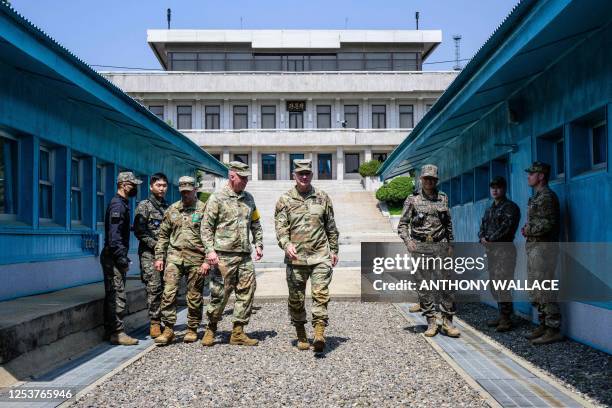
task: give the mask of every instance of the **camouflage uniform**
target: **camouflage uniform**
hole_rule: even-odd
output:
[[[154,269],[155,255],[155,248],[157,244],[157,239],[164,214],[169,205],[162,199],[161,201],[152,195],[147,199],[143,200],[138,204],[135,214],[134,223],[134,233],[139,242],[138,254],[140,259],[141,279],[146,286],[150,320],[156,322],[161,322],[161,302],[163,290],[163,273]]]
[[[486,210],[482,219],[478,236],[481,239],[485,239],[492,244],[486,245],[486,252],[488,265],[489,279],[494,280],[511,280],[514,276],[514,271],[516,264],[516,249],[512,243],[520,220],[520,208],[512,201],[504,197],[499,203],[493,202],[490,207]],[[512,296],[509,291],[497,292],[492,289],[493,297],[498,301],[498,305],[501,315],[510,316],[513,311]],[[490,184],[493,186],[496,179]],[[502,184],[505,188],[505,179]],[[507,243],[505,244],[494,244],[496,243]]]
[[[254,247],[263,248],[263,233],[258,212],[252,195],[245,191],[236,194],[227,184],[221,191],[212,194],[206,203],[205,220],[200,228],[206,254],[215,251],[219,259],[219,267],[211,269],[211,279],[210,283],[211,301],[207,308],[207,315],[210,323],[214,324],[221,320],[223,312],[231,293],[235,291],[235,303],[233,313],[233,322],[246,325],[250,318],[256,285],[255,273],[251,253],[251,244],[248,233],[252,234]]]
[[[422,190],[407,197],[398,226],[398,234],[407,245],[410,241],[414,241],[417,247],[416,253],[425,255],[427,257],[448,257],[448,243],[454,240],[450,213],[448,205],[448,198],[446,194],[436,190],[433,195],[429,196]],[[451,291],[445,291],[417,290],[422,314],[427,318],[435,318],[435,307],[436,295],[440,296],[439,307],[442,314],[450,317],[455,314],[454,296]],[[449,279],[449,272],[442,269],[423,269],[419,268],[415,274],[418,286],[422,280]],[[437,167],[434,172],[437,176]],[[435,167],[427,164],[424,168],[428,166]]]
[[[163,260],[165,264],[164,279],[164,288],[161,306],[162,321],[166,327],[172,328],[176,322],[176,297],[181,276],[187,276],[187,286],[188,328],[197,330],[202,318],[202,292],[206,279],[200,272],[200,267],[205,261],[205,253],[200,234],[200,230],[204,215],[205,204],[196,199],[195,203],[189,207],[185,207],[182,201],[178,201],[170,206],[166,212],[160,228],[155,253],[156,260]]]
[[[528,204],[527,222],[524,229],[524,234],[526,238],[526,244],[528,277],[530,281],[537,280],[554,279],[557,262],[560,219],[559,201],[556,194],[546,185],[529,199]],[[540,322],[547,327],[555,329],[560,328],[561,316],[558,304],[551,292],[541,291],[530,291],[530,299],[533,305],[537,308]],[[540,171],[532,165],[527,171],[533,170]]]
[[[296,326],[305,324],[307,320],[304,304],[306,283],[309,277],[311,278],[312,301],[312,324],[322,323],[327,325],[328,321],[327,305],[330,299],[329,288],[332,276],[331,253],[338,254],[339,247],[338,242],[339,234],[335,222],[332,202],[326,193],[313,187],[308,193],[302,194],[294,187],[280,197],[275,208],[275,227],[279,247],[285,250],[289,244],[295,245],[298,258],[294,260],[285,255],[286,271],[286,276],[289,292],[288,306],[291,323]]]

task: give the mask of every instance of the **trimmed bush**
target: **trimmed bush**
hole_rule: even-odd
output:
[[[407,176],[401,176],[393,179],[379,188],[376,192],[376,197],[379,201],[383,201],[393,206],[402,205],[406,198],[413,192],[414,186],[414,178]]]
[[[360,175],[363,177],[368,177],[375,176],[377,172],[381,165],[381,164],[382,163],[377,160],[372,160],[365,162],[360,165],[358,170]]]

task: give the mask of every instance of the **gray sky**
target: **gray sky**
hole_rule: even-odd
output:
[[[414,11],[420,11],[420,29],[442,29],[443,41],[427,62],[454,60],[453,34],[462,34],[461,58],[469,58],[473,55],[514,7],[516,0],[338,0],[279,1],[275,0],[248,1],[244,0],[221,1],[199,0],[109,0],[103,1],[79,0],[11,0],[13,7],[36,25],[89,64],[141,68],[160,69],[159,65],[146,42],[146,28],[166,28],[166,8],[172,8],[172,28],[215,29],[237,29],[241,26],[246,29],[342,29],[346,27],[350,29],[415,29]],[[451,70],[454,63],[426,64],[425,70]],[[94,66],[100,70],[112,69]]]

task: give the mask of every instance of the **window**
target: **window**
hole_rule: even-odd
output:
[[[221,161],[221,154],[219,153],[211,153],[211,156],[217,160],[217,161]]]
[[[289,55],[284,57],[286,61],[286,71],[297,72],[304,71],[306,67],[305,63],[306,63],[308,57],[300,55]]]
[[[225,71],[225,53],[199,53],[197,65],[198,65],[198,71],[203,71],[207,72],[216,71]]]
[[[82,182],[82,161],[79,157],[73,156],[71,162],[71,184],[70,182],[71,190],[70,202],[71,214],[71,220],[78,223],[82,221],[83,217]]]
[[[289,128],[294,129],[302,129],[303,127],[303,112],[289,112]]]
[[[248,129],[248,107],[243,105],[237,105],[233,107],[233,129]]]
[[[254,55],[255,67],[255,71],[282,71],[282,60],[280,55]]]
[[[605,169],[607,166],[607,156],[608,152],[607,139],[608,134],[605,108],[601,108],[572,123],[570,128],[571,130],[571,144],[570,159],[571,175],[574,176],[591,171]]]
[[[417,61],[417,53],[405,52],[400,52],[398,53],[393,53],[393,70],[404,71],[415,71],[419,69]]]
[[[46,148],[41,148],[39,156],[39,218],[50,220],[53,218],[53,177],[52,158],[53,159],[51,151]]]
[[[565,167],[565,162],[564,151],[565,153],[563,129],[559,128],[537,138],[537,156],[538,160],[547,163],[551,166],[550,180],[560,179],[564,177]]]
[[[387,71],[392,69],[391,53],[365,53],[365,69],[369,71]]]
[[[453,178],[450,181],[450,206],[453,207],[460,204],[461,202],[461,178],[462,177],[458,176]]]
[[[216,105],[217,106],[205,106],[205,129],[220,129],[220,106]]]
[[[346,70],[351,71],[359,71],[363,70],[363,53],[339,53],[337,59],[338,57],[338,70],[342,71]]]
[[[192,129],[192,106],[177,106],[177,129]]]
[[[606,138],[607,134],[606,123],[607,122],[603,121],[596,124],[592,127],[590,131],[591,153],[591,162],[593,167],[605,166],[607,159],[607,147]]]
[[[372,105],[372,128],[377,129],[381,129],[386,128],[386,105]]]
[[[336,62],[336,55],[311,55],[310,58],[310,71],[334,71],[337,69]]]
[[[373,159],[378,161],[382,163],[383,162],[387,159],[388,154],[386,153],[373,153]]]
[[[16,215],[18,212],[18,200],[19,196],[18,185],[18,141],[4,137],[0,137],[0,214],[11,214]]]
[[[331,128],[331,105],[316,105],[317,123],[317,128]]]
[[[197,65],[197,53],[189,53],[179,52],[177,53],[170,53],[171,67],[172,71],[196,71]]]
[[[414,116],[413,111],[414,113],[413,105],[399,105],[399,112],[400,122],[399,127],[403,129],[414,128]]]
[[[106,184],[106,167],[103,165],[97,165],[96,170],[96,221],[99,223],[104,223],[105,210],[106,202],[105,198]]]
[[[358,173],[358,171],[360,163],[360,157],[359,153],[346,153],[345,156],[345,173],[349,174],[352,173]]]
[[[475,168],[475,201],[485,199],[489,197],[489,185],[490,181],[489,172],[489,162],[482,165]]]
[[[238,161],[248,165],[249,164],[248,155],[249,154],[234,154],[234,161]]]
[[[252,54],[248,53],[227,53],[227,71],[252,71],[252,63],[253,59]]]
[[[352,129],[359,129],[359,105],[344,105],[344,127]]]
[[[261,128],[266,129],[272,129],[276,128],[276,106],[270,105],[272,106],[261,106]]]
[[[156,116],[160,119],[163,120],[164,120],[164,106],[156,105],[152,105],[154,106],[149,106],[149,110]]]

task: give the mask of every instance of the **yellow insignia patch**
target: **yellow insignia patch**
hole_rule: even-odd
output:
[[[258,221],[260,219],[260,215],[257,209],[255,209],[252,214],[251,219],[253,221]]]

